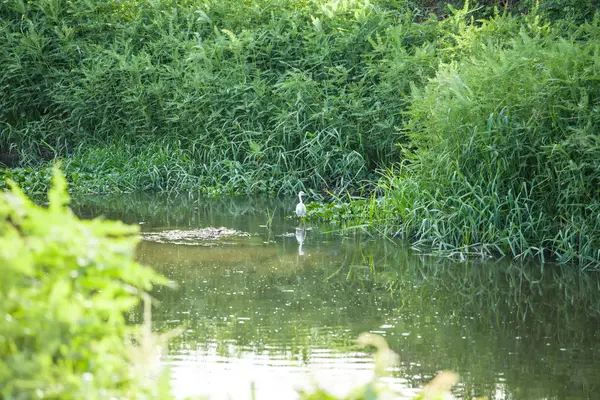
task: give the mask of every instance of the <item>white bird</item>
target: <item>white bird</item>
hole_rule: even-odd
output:
[[[305,206],[302,200],[302,196],[305,195],[307,195],[302,191],[300,191],[298,195],[299,199],[299,203],[296,206],[296,210],[295,208],[296,214],[299,218],[303,218],[306,214],[307,211]]]

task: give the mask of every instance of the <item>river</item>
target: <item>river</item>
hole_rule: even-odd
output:
[[[235,229],[249,234],[202,241],[168,241],[142,240],[137,250],[138,260],[155,268],[176,283],[177,289],[159,288],[153,294],[160,302],[153,315],[154,329],[164,331],[183,326],[184,334],[172,339],[161,363],[170,369],[175,396],[205,395],[210,399],[251,399],[253,391],[257,400],[298,398],[297,390],[319,385],[340,397],[373,377],[373,353],[358,346],[355,339],[364,331],[382,335],[399,357],[385,381],[402,396],[411,397],[440,370],[453,370],[462,378],[453,393],[459,400],[482,396],[491,399],[600,399],[600,281],[598,273],[578,271],[576,267],[483,260],[453,261],[413,251],[405,244],[363,234],[341,233],[332,225],[299,224],[293,216],[294,199],[284,202],[272,199],[204,199],[193,196],[124,195],[108,197],[91,197],[75,202],[74,211],[85,218],[101,216],[140,225],[143,232],[158,232],[216,227]]]

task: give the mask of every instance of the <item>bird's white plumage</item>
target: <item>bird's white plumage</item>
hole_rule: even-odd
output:
[[[306,212],[306,208],[302,200],[302,196],[306,194],[302,191],[300,191],[298,195],[299,199],[299,203],[296,206],[295,212],[296,210],[296,215],[301,218],[305,216],[307,211]]]

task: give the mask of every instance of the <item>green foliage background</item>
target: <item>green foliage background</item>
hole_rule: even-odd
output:
[[[434,75],[440,59],[462,57],[469,49],[456,49],[463,37],[458,28],[474,15],[489,15],[501,1],[487,1],[472,14],[464,12],[444,20],[426,16],[429,10],[453,16],[440,2],[277,0],[243,1],[123,1],[7,0],[0,3],[0,63],[4,72],[0,77],[0,151],[2,158],[27,168],[56,157],[67,157],[64,168],[81,180],[77,186],[88,192],[211,189],[228,192],[295,192],[302,188],[355,189],[377,169],[401,159],[396,143],[405,141],[401,133],[411,84],[420,86]],[[515,22],[505,33],[515,34]],[[530,3],[519,2],[518,10]]]
[[[408,74],[414,80],[422,63],[426,69],[433,58],[411,55],[419,40],[397,55],[407,65],[391,74],[384,61],[391,45],[421,34],[410,29],[392,37],[387,34],[397,21],[410,20],[410,14],[362,1],[326,2],[275,1],[103,2],[44,0],[23,2],[11,0],[1,4],[2,21],[0,58],[8,71],[0,83],[6,89],[0,105],[4,148],[10,147],[19,153],[22,165],[33,164],[46,157],[69,156],[67,170],[104,176],[119,173],[121,179],[97,190],[165,190],[187,187],[219,187],[238,192],[295,191],[303,186],[344,188],[365,178],[380,164],[397,159],[395,132],[409,87]],[[432,25],[427,35],[436,35],[438,28]],[[137,175],[145,184],[134,181]]]

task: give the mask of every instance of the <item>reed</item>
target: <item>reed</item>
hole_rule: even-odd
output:
[[[80,1],[64,3],[53,0],[23,2],[9,1],[0,5],[0,58],[7,71],[0,79],[0,85],[8,90],[0,101],[0,119],[3,123],[2,145],[20,153],[20,166],[35,166],[59,156],[74,160],[65,167],[86,165],[98,181],[104,178],[104,187],[122,190],[167,190],[177,183],[183,190],[197,185],[187,177],[193,171],[198,181],[217,180],[232,173],[231,179],[214,185],[234,186],[236,192],[292,192],[308,187],[342,190],[359,187],[381,163],[390,162],[399,156],[394,131],[406,102],[397,96],[399,90],[408,93],[408,71],[398,77],[380,68],[392,47],[400,46],[402,37],[391,36],[389,29],[401,23],[408,23],[403,36],[415,36],[417,28],[411,21],[410,12],[360,0],[327,4],[294,1],[220,2],[110,2],[103,4]],[[141,161],[132,175],[145,176],[145,181],[118,177],[118,185],[104,167],[121,163],[125,154]],[[418,71],[419,65],[434,61],[432,57],[413,60],[411,47],[396,56]],[[159,167],[162,157],[153,154],[173,151],[170,172]],[[144,163],[159,169],[150,175]]]
[[[597,43],[588,39],[598,32],[598,19],[571,32],[569,39],[555,37],[540,26],[541,33],[533,37],[524,32],[505,46],[490,43],[474,53],[472,57],[441,65],[436,77],[424,89],[415,89],[409,111],[410,121],[406,127],[411,142],[405,147],[405,161],[387,172],[380,182],[379,189],[383,196],[378,203],[364,202],[355,221],[381,227],[387,233],[412,239],[416,245],[449,255],[509,256],[517,259],[532,258],[578,264],[582,268],[598,267],[600,260],[599,214],[600,210],[598,159],[598,137],[594,130],[600,121],[597,111],[600,88],[596,78],[600,62]]]

